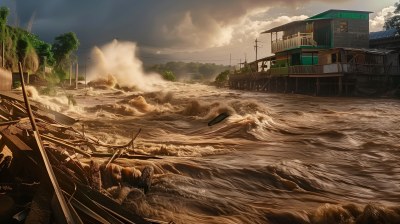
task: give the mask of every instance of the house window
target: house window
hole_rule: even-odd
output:
[[[336,54],[332,54],[331,57],[331,61],[332,63],[336,63],[337,61],[337,55]]]
[[[313,23],[306,23],[306,32],[309,33],[313,32],[314,30],[313,25],[315,24]]]
[[[339,31],[342,32],[348,32],[348,22],[346,21],[340,21],[339,26]]]
[[[353,58],[354,58],[353,55],[347,55],[347,61],[348,63],[352,62]]]

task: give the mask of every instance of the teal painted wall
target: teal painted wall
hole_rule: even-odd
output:
[[[313,65],[318,64],[318,55],[310,56],[305,56],[303,55],[301,59],[302,66],[303,65]]]

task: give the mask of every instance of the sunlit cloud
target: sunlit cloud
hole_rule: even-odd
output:
[[[378,31],[382,31],[385,22],[385,18],[393,14],[394,10],[397,9],[393,6],[389,6],[389,7],[384,8],[379,12],[377,12],[377,14],[374,18],[370,19],[370,31],[373,32]]]

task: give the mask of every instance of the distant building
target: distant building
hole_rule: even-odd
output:
[[[352,94],[366,83],[381,83],[378,85],[393,85],[392,82],[399,82],[399,66],[398,53],[389,48],[378,50],[370,49],[369,16],[371,12],[365,11],[341,10],[329,10],[304,20],[296,21],[276,27],[263,32],[271,35],[271,56],[248,63],[252,71],[235,76],[230,76],[230,84],[232,88],[276,92],[290,92],[320,95]]]
[[[390,29],[388,30],[376,32],[371,32],[370,35],[370,48],[388,49],[393,50],[400,51],[400,31],[396,29]]]

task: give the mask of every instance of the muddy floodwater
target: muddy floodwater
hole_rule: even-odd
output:
[[[152,92],[125,92],[117,90],[83,90],[76,94],[77,107],[68,111],[69,115],[81,119],[87,133],[109,143],[126,143],[141,127],[142,131],[135,143],[135,151],[158,156],[164,159],[141,161],[120,159],[115,162],[124,166],[153,166],[155,172],[152,187],[148,194],[132,193],[124,198],[122,205],[134,210],[146,217],[178,223],[356,223],[371,223],[367,221],[376,220],[372,223],[400,223],[400,115],[400,101],[391,99],[337,98],[324,98],[308,96],[259,93],[228,90],[197,84],[172,83],[160,85]],[[208,122],[224,111],[232,115],[210,128]]]

